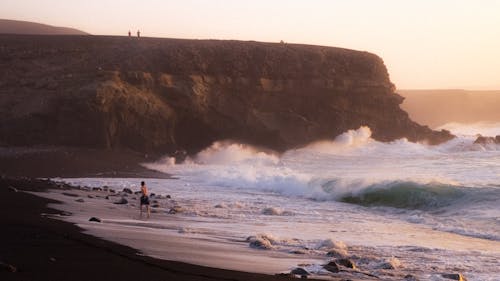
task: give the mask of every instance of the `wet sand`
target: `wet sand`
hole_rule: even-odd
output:
[[[70,223],[50,218],[55,215],[66,215],[59,211],[45,207],[50,203],[58,203],[55,201],[41,198],[21,191],[41,191],[51,189],[68,188],[43,180],[18,179],[14,180],[4,178],[0,179],[0,205],[3,211],[0,221],[2,228],[0,232],[0,261],[4,264],[13,265],[10,269],[4,266],[0,270],[0,280],[7,280],[182,280],[286,280],[288,277],[250,273],[199,266],[180,262],[161,260],[137,254],[137,250],[82,233],[82,229]],[[18,191],[12,191],[10,187],[15,187]],[[248,264],[249,272],[252,268],[252,264]],[[9,272],[13,269],[17,272]]]

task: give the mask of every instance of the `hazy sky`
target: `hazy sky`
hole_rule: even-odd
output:
[[[249,1],[227,0],[77,0],[1,0],[0,18],[34,21],[53,25],[73,27],[95,34],[125,35],[130,28],[134,33],[139,28],[144,36],[186,38],[234,39],[278,42],[282,40],[289,42],[336,46],[373,52],[382,57],[387,65],[392,80],[398,88],[445,88],[500,89],[500,0],[342,0],[255,0]]]

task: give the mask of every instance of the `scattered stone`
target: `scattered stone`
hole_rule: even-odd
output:
[[[134,192],[135,195],[141,194],[143,192],[139,191]]]
[[[272,207],[267,207],[269,208],[265,208],[262,210],[262,214],[267,215],[273,215],[277,216],[282,215],[283,212],[280,209]]]
[[[171,199],[171,196],[169,195],[166,196],[167,199]]]
[[[129,188],[125,188],[121,191],[128,194],[132,194],[133,193],[131,189]]]
[[[103,189],[99,187],[94,187],[93,186],[92,191],[102,191]]]
[[[303,278],[307,278],[308,274],[309,275],[311,274],[304,269],[299,267],[298,267],[294,269],[289,273],[296,275],[300,275],[302,279]]]
[[[89,194],[88,196],[87,194],[87,197],[92,199],[93,198],[95,197]]]
[[[405,276],[404,277],[404,281],[418,281],[418,279],[414,276],[410,274],[409,274]]]
[[[3,271],[14,273],[17,272],[17,268],[14,266],[10,264],[5,263],[1,261],[0,262],[0,272]]]
[[[108,191],[109,189],[109,187],[108,186],[104,186],[101,188],[105,191]]]
[[[336,259],[336,263],[345,267],[353,269],[356,269],[356,265],[355,264],[352,260],[346,258]]]
[[[338,266],[336,262],[332,261],[329,262],[329,263],[323,266],[324,269],[333,273],[338,273],[340,271]]]
[[[114,204],[127,204],[128,202],[128,200],[122,197],[121,199],[120,197],[120,200],[114,202]]]
[[[154,204],[158,204],[159,203],[158,200],[152,200],[153,205]]]
[[[277,273],[279,274],[275,274],[275,276],[281,277],[283,278],[292,279],[296,278],[294,274],[290,273]]]
[[[79,197],[79,195],[74,193],[63,192],[62,194],[66,196],[73,197]]]
[[[101,219],[96,217],[92,217],[88,220],[91,222],[99,222],[100,224],[101,220]]]
[[[460,273],[455,273],[453,274],[442,274],[442,277],[448,279],[456,280],[461,281],[467,281],[467,279]]]
[[[296,254],[300,255],[307,254],[307,251],[302,249],[298,249],[300,250],[293,250],[289,252],[292,254]]]
[[[151,193],[150,196],[151,197],[155,197],[157,195],[155,193]]]
[[[109,189],[110,194],[111,193],[115,193],[116,191],[113,189]]]
[[[84,201],[84,199],[80,198],[75,200],[77,202],[83,203]]]
[[[332,257],[340,259],[345,258],[346,251],[344,250],[338,250],[334,249],[327,252],[329,253],[325,254],[329,257]]]
[[[8,186],[8,190],[9,190],[13,192],[18,192],[18,188],[17,190],[16,188],[12,186]]]
[[[179,213],[183,211],[182,207],[178,206],[175,206],[171,208],[168,212],[170,214],[174,214]]]
[[[158,204],[154,204],[150,206],[153,208],[158,208],[161,206]]]
[[[392,270],[396,268],[392,265],[392,264],[388,262],[385,262],[380,264],[376,267],[379,269],[383,269]]]
[[[222,204],[218,204],[213,207],[215,208],[224,208],[226,207]]]
[[[269,240],[262,237],[253,237],[255,238],[251,239],[250,240],[249,246],[253,248],[260,249],[268,250],[274,248]]]
[[[105,199],[108,200],[109,200],[109,196],[106,196]]]

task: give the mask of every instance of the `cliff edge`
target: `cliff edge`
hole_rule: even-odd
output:
[[[190,40],[96,36],[44,36],[0,35],[0,143],[4,145],[30,145],[41,144],[79,146],[98,148],[127,148],[143,152],[171,152],[185,150],[191,153],[203,148],[217,140],[230,139],[282,151],[318,140],[332,138],[348,130],[365,125],[371,127],[375,140],[386,141],[405,137],[412,141],[425,141],[434,145],[453,137],[446,131],[437,132],[413,122],[399,106],[404,98],[395,93],[382,60],[376,55],[365,52],[329,47],[276,43],[206,40]]]

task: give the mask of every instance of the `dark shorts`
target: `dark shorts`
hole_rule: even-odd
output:
[[[149,199],[149,197],[147,196],[143,196],[145,195],[141,196],[140,200],[140,204],[143,205],[148,205],[150,204]]]

